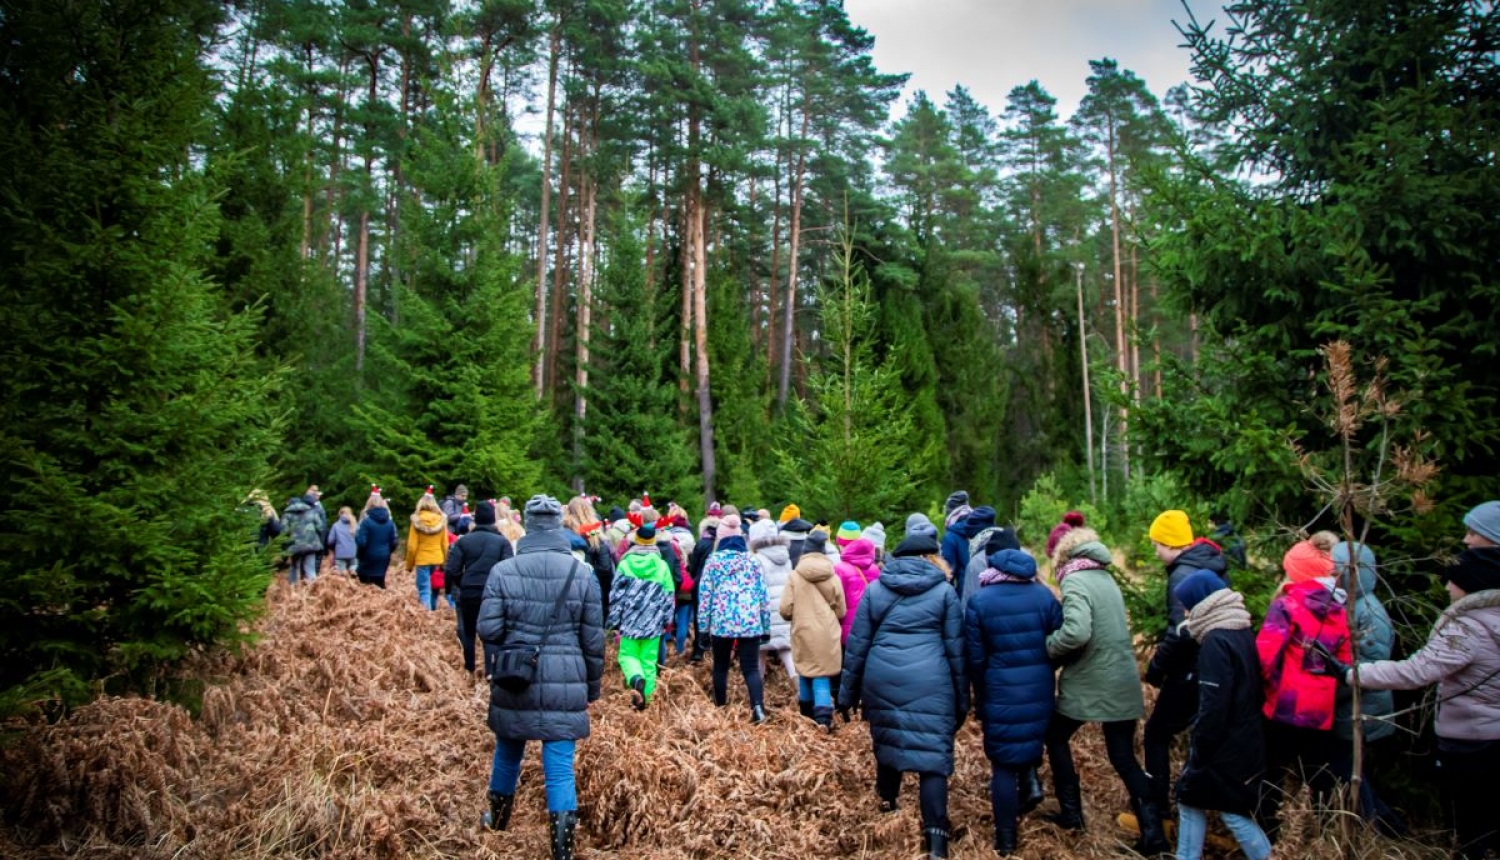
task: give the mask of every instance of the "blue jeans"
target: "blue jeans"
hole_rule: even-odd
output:
[[[676,606],[675,612],[675,622],[674,641],[676,652],[679,656],[685,652],[689,634],[693,622],[694,608],[690,602]]]
[[[577,803],[574,761],[576,746],[574,740],[542,741],[542,763],[548,812],[577,811]],[[497,738],[489,787],[490,791],[508,795],[515,795],[527,741]]]
[[[303,582],[310,583],[316,580],[318,567],[318,556],[314,553],[308,553],[293,558],[288,574],[288,582],[293,585],[297,584],[300,575]]]
[[[1206,811],[1178,803],[1179,827],[1176,860],[1200,860],[1207,829]],[[1267,860],[1271,855],[1271,846],[1265,834],[1252,817],[1222,811],[1221,816],[1249,860]]]
[[[434,609],[431,586],[431,572],[437,565],[420,565],[415,568],[415,578],[417,594],[420,605],[426,609]]]
[[[832,708],[831,682],[829,677],[812,677],[798,676],[798,683],[799,691],[798,695],[799,701],[811,701],[815,708]]]

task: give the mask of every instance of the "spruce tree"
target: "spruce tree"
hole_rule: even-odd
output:
[[[266,477],[266,463],[281,431],[270,401],[278,378],[256,362],[253,316],[232,311],[204,272],[220,226],[213,187],[190,157],[215,88],[197,59],[223,8],[210,0],[60,4],[36,0],[8,4],[0,25],[7,56],[0,78],[0,160],[11,167],[0,180],[0,263],[9,311],[0,326],[7,369],[0,390],[0,452],[7,464],[0,491],[0,688],[11,688],[40,673],[54,690],[102,675],[139,682],[201,645],[240,639],[265,590],[268,564],[253,548],[257,522],[236,509]]]

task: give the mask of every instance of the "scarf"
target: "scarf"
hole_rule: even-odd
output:
[[[1106,569],[1107,565],[1096,560],[1085,556],[1075,556],[1056,569],[1056,580],[1060,586],[1066,577],[1081,570],[1101,570]]]
[[[1034,576],[1020,577],[988,566],[979,576],[979,583],[980,587],[1006,582],[1029,583],[1035,582]]]
[[[1251,625],[1251,618],[1245,607],[1243,595],[1230,589],[1224,588],[1210,594],[1198,603],[1189,613],[1182,625],[1193,639],[1201,642],[1208,633],[1214,630],[1235,630],[1248,629]]]

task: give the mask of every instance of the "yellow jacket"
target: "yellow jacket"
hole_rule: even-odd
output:
[[[446,517],[441,512],[429,510],[420,510],[411,516],[411,524],[406,545],[405,567],[410,571],[418,566],[441,565],[445,563],[448,547]]]

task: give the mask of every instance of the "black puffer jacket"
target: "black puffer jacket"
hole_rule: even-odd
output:
[[[576,740],[589,736],[590,726],[587,705],[599,697],[604,660],[604,630],[599,587],[591,571],[572,556],[565,532],[554,530],[532,531],[520,541],[515,557],[496,564],[488,577],[477,625],[479,637],[490,646],[512,643],[543,643],[537,681],[518,694],[491,684],[488,724],[498,737],[515,740]],[[570,571],[576,571],[556,625],[551,625],[552,611]],[[542,642],[550,624],[552,630]]]
[[[1190,751],[1176,789],[1179,802],[1195,808],[1249,814],[1255,809],[1259,780],[1265,769],[1265,753],[1262,732],[1261,708],[1263,699],[1261,671],[1253,629],[1209,631],[1198,654],[1199,709],[1190,734]]]
[[[1168,617],[1167,627],[1160,636],[1148,668],[1147,679],[1157,684],[1191,684],[1195,680],[1198,644],[1181,626],[1187,613],[1175,593],[1178,585],[1190,575],[1200,570],[1212,572],[1222,580],[1226,577],[1227,563],[1219,547],[1209,540],[1200,538],[1180,554],[1167,569],[1168,577],[1166,594]]]
[[[444,567],[446,582],[459,584],[459,593],[461,597],[477,598],[482,597],[491,569],[499,562],[514,556],[514,550],[509,540],[492,525],[478,525],[469,533],[459,538],[450,549]]]
[[[963,622],[958,596],[938,567],[920,557],[894,557],[863,594],[848,638],[838,700],[841,706],[861,705],[869,725],[878,763],[900,770],[951,775],[953,767],[954,734],[970,707],[964,662]]]

